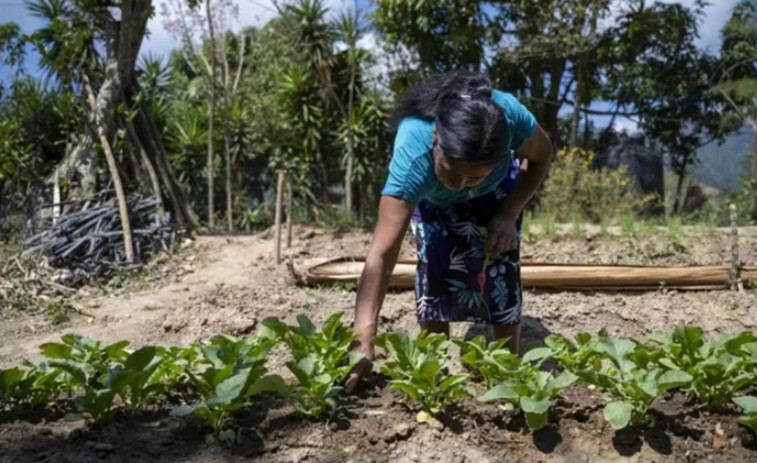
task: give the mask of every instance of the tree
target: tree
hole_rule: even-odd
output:
[[[649,6],[642,0],[630,0],[611,30],[611,41],[600,50],[603,69],[602,99],[616,103],[615,116],[621,112],[635,118],[648,137],[669,155],[672,170],[678,177],[672,212],[679,212],[686,169],[696,162],[696,150],[703,145],[721,137],[723,133],[719,126],[719,111],[714,98],[709,94],[710,78],[715,72],[717,63],[715,58],[696,48],[695,40],[698,35],[698,21],[702,14],[702,2],[696,2],[693,9],[681,5],[656,3]]]
[[[729,20],[722,31],[723,39],[721,54],[721,67],[723,71],[718,84],[713,88],[713,92],[724,99],[728,110],[721,121],[726,129],[732,129],[747,125],[754,131],[755,137],[751,165],[749,207],[748,213],[751,220],[757,221],[757,5],[750,1],[742,1],[735,7]]]

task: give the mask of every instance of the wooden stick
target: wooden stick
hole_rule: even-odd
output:
[[[281,236],[282,214],[282,205],[283,185],[286,173],[286,170],[277,170],[276,173],[278,177],[277,182],[275,213],[275,260],[276,264],[281,264]]]
[[[738,218],[737,213],[737,207],[732,203],[729,208],[730,212],[731,238],[731,260],[730,283],[731,290],[743,290],[740,278],[740,268],[741,264],[739,254]]]
[[[287,249],[291,248],[292,241],[293,215],[293,184],[291,176],[287,175],[286,183],[287,191],[287,208],[286,212],[287,214],[286,218],[287,238],[286,247]]]
[[[61,202],[60,193],[59,168],[60,167],[56,167],[54,175],[53,198],[53,204],[58,204]],[[58,205],[53,208],[52,214],[53,224],[54,226],[57,222],[57,220],[60,215],[61,210],[59,205]]]

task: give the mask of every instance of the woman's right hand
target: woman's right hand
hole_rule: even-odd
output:
[[[373,362],[374,353],[372,336],[368,335],[369,336],[359,336],[358,340],[358,344],[353,350],[353,352],[363,354],[363,358],[359,360],[348,375],[344,385],[345,391],[349,393],[356,387],[360,380],[371,373],[373,366]]]

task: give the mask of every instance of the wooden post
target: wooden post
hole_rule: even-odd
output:
[[[60,190],[59,169],[60,168],[56,167],[54,175],[53,198],[52,222],[54,226],[55,225],[61,212],[60,201],[61,203]]]
[[[739,253],[738,221],[737,212],[737,207],[732,203],[729,208],[730,212],[731,238],[731,260],[730,283],[731,290],[743,290],[743,289],[740,277],[740,269],[741,265]]]
[[[291,248],[292,241],[293,215],[293,184],[291,176],[287,175],[286,183],[287,191],[287,209],[286,211],[287,215],[286,219],[287,235],[286,249]]]
[[[275,213],[275,260],[276,264],[280,264],[281,260],[281,236],[282,214],[282,205],[283,185],[286,174],[286,170],[280,170],[275,171],[278,177],[277,182]]]

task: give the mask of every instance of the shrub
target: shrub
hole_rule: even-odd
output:
[[[628,176],[626,166],[621,166],[618,170],[592,168],[594,153],[590,151],[561,149],[545,184],[541,200],[543,212],[553,216],[560,222],[566,223],[579,214],[590,222],[599,223],[603,218],[607,220],[628,215],[636,215],[653,200],[653,196],[640,194],[632,179]]]

